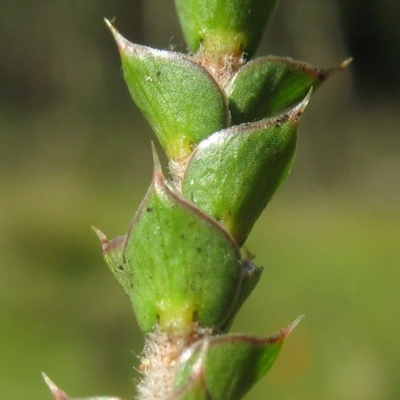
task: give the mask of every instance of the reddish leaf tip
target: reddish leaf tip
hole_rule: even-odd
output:
[[[102,231],[97,228],[93,226],[92,225],[92,229],[98,237],[101,243],[103,250],[106,245],[107,245],[108,241],[107,237],[105,235]]]
[[[110,30],[117,44],[120,53],[122,53],[124,49],[128,46],[129,42],[122,36],[112,24],[109,20],[105,19],[105,22],[107,26]]]
[[[45,382],[49,388],[54,397],[55,400],[69,400],[68,396],[61,390],[56,386],[54,382],[52,382],[48,376],[43,372],[42,371],[42,376]]]
[[[285,327],[275,334],[267,338],[267,341],[271,343],[277,343],[281,342],[286,339],[289,335],[300,322],[304,317],[306,315],[302,314],[304,315],[299,316],[295,321]]]
[[[285,335],[285,339],[291,333],[305,316],[305,314],[303,314],[296,318],[296,320],[290,324],[285,328],[283,330],[283,334]]]

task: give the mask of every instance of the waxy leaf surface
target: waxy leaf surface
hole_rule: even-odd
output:
[[[214,132],[226,127],[228,123],[228,111],[226,98],[215,81],[207,71],[188,57],[176,52],[157,50],[131,43],[124,38],[110,25],[118,45],[121,57],[125,79],[132,97],[154,130],[168,157],[177,160],[185,159],[191,152],[194,146]]]
[[[291,325],[277,334],[268,338],[262,339],[245,335],[228,335],[210,338],[204,338],[194,345],[192,349],[187,350],[188,355],[184,354],[182,364],[177,374],[176,385],[178,387],[191,379],[191,375],[199,369],[199,360],[201,360],[201,368],[203,372],[205,385],[212,400],[237,400],[242,398],[246,392],[267,373],[279,354],[284,340],[295,326]],[[204,351],[204,340],[208,342]]]
[[[244,243],[253,225],[268,202],[289,171],[295,154],[297,135],[297,124],[300,116],[308,102],[309,96],[300,105],[285,115],[272,119],[267,119],[254,123],[244,124],[226,129],[214,134],[200,144],[192,154],[182,182],[182,191],[183,195],[222,223],[233,236],[240,246]]]
[[[239,292],[242,273],[239,250],[229,234],[217,223],[199,209],[186,201],[181,195],[168,185],[160,171],[156,171],[149,191],[133,221],[127,237],[124,251],[123,272],[125,276],[125,286],[129,292],[131,300],[139,325],[144,332],[150,332],[157,322],[163,330],[179,331],[187,329],[196,320],[201,326],[217,328],[222,326],[230,314]]]
[[[323,82],[334,73],[344,68],[348,62],[344,62],[341,66],[330,69],[318,69],[308,64],[290,59],[270,56],[256,59],[243,66],[235,75],[226,90],[232,115],[232,125],[256,121],[281,113],[304,98],[312,86],[315,90]]]

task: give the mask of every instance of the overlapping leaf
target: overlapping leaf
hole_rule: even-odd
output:
[[[188,202],[166,182],[158,166],[148,193],[136,215],[126,238],[122,238],[109,242],[100,234],[106,259],[112,271],[130,298],[139,324],[144,332],[150,332],[157,323],[161,329],[175,331],[186,330],[195,322],[207,327],[221,328],[231,314],[236,300],[239,294],[242,277],[242,268],[238,248],[228,233],[215,221],[199,209]]]
[[[329,69],[315,68],[308,64],[287,58],[269,56],[256,59],[243,66],[235,75],[226,90],[229,101],[229,106],[232,113],[232,124],[257,121],[280,113],[302,100],[311,88],[316,89],[328,78],[333,74],[345,68],[351,60],[344,61],[340,66]]]
[[[228,335],[217,337],[205,338],[197,343],[183,355],[183,360],[176,378],[176,384],[178,388],[190,381],[193,374],[198,374],[201,370],[205,388],[204,392],[208,393],[210,400],[237,400],[243,397],[245,393],[249,391],[251,387],[267,373],[276,359],[282,347],[284,340],[300,321],[301,317],[275,335],[267,338],[258,338],[246,335]]]
[[[118,45],[121,57],[125,79],[132,97],[147,119],[155,132],[168,157],[177,160],[185,159],[191,152],[194,146],[214,132],[227,126],[229,115],[225,96],[215,81],[207,71],[188,57],[176,52],[158,50],[131,43],[123,37],[109,24]]]
[[[308,97],[298,106],[285,115],[272,119],[267,119],[254,123],[244,124],[226,129],[214,134],[200,144],[193,153],[187,167],[182,184],[182,194],[224,225],[233,236],[240,246],[244,243],[253,225],[276,190],[289,172],[295,152],[297,139],[297,127],[298,121],[308,102]]]

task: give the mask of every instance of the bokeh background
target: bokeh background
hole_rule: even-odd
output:
[[[185,50],[172,0],[77,0],[29,1],[2,0],[0,16],[0,399],[51,399],[39,373],[44,371],[73,397],[110,393],[128,399],[135,393],[132,385],[142,341],[128,301],[102,260],[99,243],[90,226],[100,227],[110,238],[124,233],[149,184],[152,170],[150,143],[154,136],[131,100],[123,80],[117,49],[101,18],[115,18],[116,27],[130,40],[155,47]],[[396,0],[328,0],[283,0],[264,37],[259,53],[289,56],[323,67],[335,66],[351,55],[355,60],[346,71],[336,76],[315,94],[301,122],[298,155],[290,177],[266,209],[248,241],[248,248],[257,255],[256,263],[265,267],[263,279],[237,318],[233,330],[265,334],[273,333],[302,314],[307,315],[291,336],[268,376],[248,395],[247,399],[395,400],[400,398],[400,108],[400,3]]]

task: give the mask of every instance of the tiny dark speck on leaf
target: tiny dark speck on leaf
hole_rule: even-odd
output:
[[[124,269],[123,265],[119,265],[117,268],[122,271],[124,271]]]
[[[180,236],[182,239],[185,239],[185,233],[181,233]]]
[[[153,210],[153,208],[151,207],[147,207],[146,210],[148,212],[152,212]]]
[[[202,249],[201,247],[197,247],[197,252],[200,253],[201,253]]]
[[[161,75],[161,71],[157,71],[157,76],[159,77]]]

